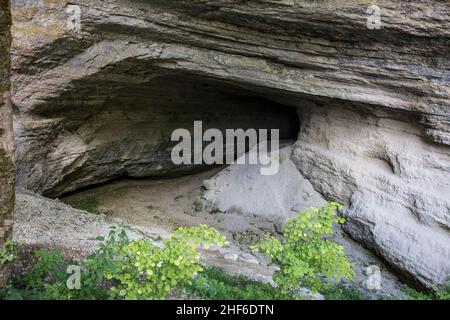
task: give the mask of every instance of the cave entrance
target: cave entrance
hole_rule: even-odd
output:
[[[88,144],[85,150],[89,160],[86,167],[80,166],[67,177],[67,183],[55,187],[52,192],[65,194],[61,200],[75,207],[124,219],[133,224],[172,230],[179,226],[207,223],[217,227],[230,226],[230,230],[244,230],[256,218],[244,219],[239,215],[214,215],[216,208],[197,202],[205,188],[204,182],[221,172],[223,167],[202,165],[198,166],[176,165],[170,160],[171,149],[175,143],[170,141],[172,131],[181,128],[192,130],[194,121],[202,120],[204,130],[214,128],[223,131],[227,129],[279,129],[280,146],[295,142],[300,126],[296,108],[278,103],[254,90],[219,80],[184,74],[174,74],[153,79],[143,84],[131,84],[109,91],[114,93],[107,98],[104,104],[83,121],[79,122],[78,132]],[[106,85],[97,80],[97,87],[104,85],[96,92],[106,92]],[[221,219],[231,219],[227,223]]]
[[[194,122],[201,122],[203,133],[209,129],[219,129],[225,138],[227,129],[235,130],[241,128],[244,132],[252,128],[257,132],[262,129],[268,130],[270,140],[270,131],[278,128],[280,140],[287,142],[296,140],[299,130],[299,120],[296,108],[280,104],[242,87],[215,79],[206,78],[185,74],[176,74],[156,78],[144,85],[129,86],[120,90],[116,99],[108,106],[109,110],[98,115],[110,117],[114,113],[119,119],[115,123],[115,128],[105,128],[109,136],[114,133],[118,141],[128,140],[130,146],[138,146],[140,161],[150,165],[147,169],[141,168],[137,171],[133,165],[127,167],[127,174],[131,176],[158,176],[189,172],[193,166],[185,164],[174,166],[167,151],[171,150],[177,142],[169,141],[175,129],[187,129],[194,139]],[[153,160],[148,157],[152,157],[157,162],[157,170],[151,169]],[[202,145],[207,146],[206,140]],[[230,143],[224,139],[223,143]],[[145,149],[151,146],[151,150]]]
[[[295,107],[287,106],[271,100],[254,89],[223,81],[191,74],[180,73],[161,75],[148,79],[121,80],[114,78],[108,70],[108,74],[74,84],[72,91],[58,98],[58,106],[52,106],[50,102],[40,107],[40,117],[48,117],[62,119],[60,135],[46,145],[54,145],[53,151],[46,154],[47,176],[39,178],[41,190],[36,190],[47,196],[54,197],[86,187],[102,183],[122,177],[161,177],[185,175],[207,169],[206,165],[190,164],[174,164],[171,158],[171,150],[177,143],[170,140],[175,129],[193,130],[194,121],[202,121],[203,131],[212,128],[220,130],[225,137],[225,129],[265,129],[269,130],[278,129],[281,142],[296,140],[299,130],[299,118]],[[19,169],[19,174],[37,171]],[[53,155],[56,159],[47,159]]]

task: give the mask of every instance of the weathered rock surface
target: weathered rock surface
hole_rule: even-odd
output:
[[[0,3],[0,244],[10,237],[12,224],[11,216],[14,204],[14,194],[15,176],[13,159],[14,147],[13,137],[12,114],[9,89],[10,89],[10,41],[11,43],[10,31],[11,17],[10,12],[9,1],[5,0],[1,0]]]
[[[219,127],[264,127],[268,118],[275,127],[285,125],[288,107],[297,107],[301,122],[301,130],[292,158],[299,170],[324,197],[347,203],[348,232],[377,252],[399,270],[426,286],[450,276],[449,202],[450,198],[450,6],[442,1],[378,1],[382,11],[382,29],[367,29],[367,4],[359,1],[336,2],[278,1],[200,1],[102,1],[74,0],[69,3],[81,8],[81,30],[70,30],[67,25],[66,1],[37,1],[31,5],[19,0],[13,0],[14,29],[13,60],[13,101],[16,112],[16,135],[18,142],[18,181],[20,185],[51,196],[125,174],[136,176],[164,174],[179,170],[166,161],[167,134],[175,126],[185,126],[200,117]],[[253,111],[262,100],[267,113]]]
[[[346,204],[349,208],[343,213],[349,221],[346,225],[346,230],[355,238],[374,250],[401,271],[428,285],[444,282],[450,273],[450,148],[441,145],[428,143],[422,136],[422,130],[411,115],[362,108],[344,109],[337,103],[324,106],[313,103],[302,108],[302,126],[299,138],[294,148],[292,159],[303,174],[313,185],[315,189],[327,198],[334,199]]]

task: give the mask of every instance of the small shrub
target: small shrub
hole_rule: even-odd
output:
[[[109,271],[113,264],[113,252],[123,243],[127,242],[127,236],[123,226],[117,232],[117,227],[114,226],[110,229],[107,242],[102,236],[97,239],[103,242],[95,252],[80,263],[66,260],[60,250],[37,250],[35,254],[37,261],[29,271],[24,275],[24,286],[26,291],[30,292],[34,295],[42,295],[45,299],[66,300],[74,299],[79,300],[100,300],[110,298],[108,283],[105,280],[105,273]],[[70,265],[80,266],[80,279],[81,287],[78,289],[68,289],[67,282],[69,275],[67,271]]]
[[[433,296],[429,294],[421,292],[418,291],[406,285],[403,285],[402,290],[405,295],[406,295],[408,301],[409,300],[433,300]]]
[[[50,283],[57,282],[63,279],[66,274],[63,268],[65,264],[65,261],[61,251],[57,250],[48,251],[44,250],[37,250],[35,254],[37,261],[31,269],[25,274],[24,278],[25,284],[27,289],[32,291],[37,292],[45,291],[46,288]]]
[[[203,270],[199,263],[200,256],[196,249],[203,244],[206,248],[211,244],[222,246],[225,242],[225,238],[218,233],[215,229],[203,226],[185,229],[180,227],[170,238],[165,240],[162,246],[158,247],[148,240],[140,240],[132,241],[116,250],[114,267],[106,274],[106,278],[115,283],[111,291],[113,298],[132,299],[165,299],[173,289],[190,283],[197,274]]]
[[[1,288],[0,289],[0,300],[41,300],[45,299],[44,295],[42,293],[38,293],[36,294],[28,290],[24,289],[19,289],[15,288],[10,284],[5,287]]]
[[[350,285],[351,286],[346,286],[342,284],[337,284],[339,285],[331,285],[324,289],[321,293],[325,296],[326,300],[361,300],[365,299],[363,294],[359,289],[354,286]]]
[[[231,275],[219,268],[215,267],[205,267],[203,272],[197,276],[189,286],[185,287],[185,291],[186,291],[200,298],[214,300],[283,300],[292,298],[289,295],[281,292],[276,288],[269,284],[250,279],[241,275]]]
[[[98,276],[98,268],[95,273],[88,271],[83,262],[80,267],[82,271],[80,274],[80,279],[81,285],[80,289],[69,289],[67,285],[68,274],[66,269],[71,265],[77,265],[77,263],[65,259],[61,251],[57,250],[46,251],[44,250],[38,250],[35,254],[38,259],[37,263],[24,275],[25,286],[25,290],[36,296],[42,295],[45,299],[66,300],[76,299],[77,300],[85,300],[106,299],[108,296],[108,292],[102,280]]]
[[[189,283],[203,269],[198,262],[200,257],[197,249],[202,245],[207,248],[211,244],[222,246],[225,242],[225,238],[214,229],[203,225],[198,227],[178,229],[171,238],[165,240],[162,246],[155,246],[151,240],[143,239],[130,241],[124,228],[111,227],[107,239],[99,237],[100,244],[99,249],[85,259],[80,265],[81,287],[77,289],[68,289],[67,284],[67,267],[76,263],[65,260],[61,252],[57,250],[49,251],[40,250],[35,253],[38,259],[37,263],[24,276],[25,293],[40,294],[46,299],[75,299],[80,300],[99,299],[164,299],[173,289]],[[15,292],[8,292],[3,295],[10,295]]]
[[[439,287],[435,285],[434,288],[434,293],[428,293],[420,292],[406,285],[404,285],[402,289],[403,293],[407,296],[408,299],[413,300],[450,300],[450,280],[448,280],[440,287]]]
[[[0,246],[0,266],[7,264],[14,261],[17,257],[18,252],[19,248],[19,244],[10,240],[8,240],[2,245],[4,246]]]
[[[447,280],[447,281],[440,290],[438,290],[436,294],[436,298],[439,300],[450,300],[450,280]]]
[[[355,275],[352,266],[340,245],[326,238],[333,233],[333,223],[343,223],[344,219],[337,217],[336,210],[343,208],[339,204],[332,202],[320,208],[311,208],[304,212],[299,213],[296,217],[288,220],[282,230],[283,238],[280,240],[272,236],[267,236],[258,244],[253,247],[254,252],[261,252],[280,268],[274,275],[274,280],[280,289],[286,292],[296,288],[300,283],[316,292],[324,288],[322,276],[329,279],[334,278],[338,280],[344,278],[350,279]]]

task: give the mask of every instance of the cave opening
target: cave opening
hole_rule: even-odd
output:
[[[51,197],[56,197],[76,190],[123,177],[141,178],[146,177],[170,177],[188,174],[208,169],[207,164],[174,164],[171,158],[171,151],[176,143],[170,139],[175,129],[193,130],[194,121],[202,121],[203,130],[214,128],[224,133],[228,129],[279,130],[279,139],[283,145],[295,142],[300,126],[297,108],[282,104],[251,88],[216,79],[203,77],[195,74],[175,73],[132,81],[116,78],[110,70],[107,75],[93,77],[89,80],[73,83],[72,88],[54,101],[50,100],[40,105],[34,112],[37,116],[32,120],[40,123],[32,125],[37,130],[42,129],[42,124],[53,120],[60,129],[58,135],[46,136],[39,132],[40,138],[45,138],[35,144],[35,158],[18,164],[18,184]],[[30,141],[33,137],[29,135],[21,139]],[[19,124],[17,132],[19,137],[22,130]],[[25,122],[29,134],[30,122]],[[23,158],[19,151],[18,159]],[[45,165],[46,170],[39,170]],[[38,147],[46,145],[46,149]]]
[[[74,90],[59,110],[65,117],[66,128],[72,128],[69,136],[59,138],[59,150],[66,152],[73,151],[75,140],[79,141],[83,155],[82,160],[65,166],[54,171],[63,173],[43,194],[58,198],[76,208],[123,219],[133,224],[166,230],[172,230],[179,226],[207,223],[227,232],[251,229],[251,224],[267,218],[251,215],[245,218],[232,210],[224,215],[214,214],[222,211],[203,197],[207,183],[223,171],[223,166],[202,164],[178,165],[172,162],[171,151],[176,143],[170,140],[173,131],[181,128],[193,131],[194,121],[202,121],[203,130],[213,128],[225,133],[226,129],[268,129],[279,129],[280,149],[295,142],[300,129],[300,122],[296,107],[280,103],[277,99],[251,88],[215,79],[186,74],[171,74],[152,79],[143,83],[120,85],[97,81],[95,89],[87,82],[77,84],[77,92],[83,92],[82,96],[74,97]],[[290,167],[291,173],[283,172],[281,176],[271,178],[289,188],[297,188],[292,184],[299,174],[295,168]],[[90,106],[90,114],[80,117],[81,113],[76,111],[69,101],[83,101],[77,110],[87,110],[86,105]],[[108,92],[108,86],[110,94],[101,98],[98,94]],[[65,147],[66,140],[71,143],[70,147]],[[71,154],[59,155],[68,159]],[[283,204],[283,209],[292,203]],[[249,185],[246,192],[252,192]],[[306,183],[303,179],[297,183]]]

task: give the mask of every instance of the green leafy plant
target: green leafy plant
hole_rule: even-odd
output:
[[[10,240],[8,240],[2,245],[4,246],[0,246],[0,266],[7,264],[13,261],[17,258],[18,251],[20,245],[17,243]]]
[[[199,263],[200,256],[197,250],[201,244],[206,248],[213,243],[221,247],[225,242],[225,238],[213,228],[202,226],[185,229],[181,228],[174,233],[171,238],[164,240],[162,246],[155,246],[151,241],[143,239],[128,242],[117,250],[114,255],[115,263],[106,275],[106,278],[115,284],[111,289],[112,298],[131,299],[165,299],[171,291],[175,288],[191,282],[194,276],[203,270]]]
[[[433,293],[428,293],[420,292],[412,288],[407,285],[403,285],[402,290],[403,292],[409,300],[450,300],[450,278],[444,284],[439,287],[436,285],[433,286]]]
[[[403,285],[402,288],[403,293],[406,295],[407,300],[433,300],[433,296],[427,293],[420,292],[415,289],[412,288],[407,285]]]
[[[217,267],[204,267],[204,271],[194,278],[191,284],[186,287],[185,291],[197,297],[213,300],[283,300],[293,298],[289,295],[281,292],[269,284],[254,280],[241,275],[232,275]]]
[[[33,294],[41,293],[45,299],[159,299],[164,299],[173,289],[190,282],[203,269],[198,262],[200,257],[197,249],[202,245],[206,248],[213,243],[221,247],[225,242],[225,238],[214,229],[204,225],[193,228],[181,228],[176,231],[171,238],[165,240],[161,246],[155,245],[152,240],[142,239],[130,241],[124,227],[111,227],[107,239],[100,237],[96,238],[101,242],[98,249],[79,264],[80,270],[80,289],[68,289],[67,284],[67,267],[76,263],[65,260],[61,252],[57,250],[49,251],[40,250],[36,252],[37,262],[27,273],[24,278],[26,292]]]
[[[63,279],[63,276],[65,276],[64,265],[65,267],[65,261],[62,254],[60,250],[53,250],[49,251],[45,250],[37,250],[35,254],[37,261],[31,269],[25,274],[24,278],[25,284],[27,289],[36,292],[44,292],[51,283],[58,282]]]
[[[352,285],[346,286],[342,284],[338,284],[336,285],[332,285],[328,286],[320,292],[324,295],[326,300],[361,300],[365,299],[363,294],[359,289]]]
[[[338,223],[345,223],[344,219],[337,217],[336,210],[344,208],[339,204],[331,202],[322,207],[309,209],[305,212],[301,212],[294,218],[288,220],[282,230],[283,238],[280,240],[272,236],[267,236],[258,244],[252,247],[254,252],[261,252],[275,264],[279,266],[279,270],[274,273],[274,280],[280,289],[286,292],[296,288],[301,283],[316,292],[325,287],[322,277],[339,280],[343,278],[351,279],[355,274],[351,264],[343,251],[343,247],[327,238],[333,234],[333,224]]]
[[[38,293],[36,294],[28,290],[24,289],[18,289],[14,287],[10,284],[8,284],[8,285],[2,288],[0,288],[0,300],[41,300],[45,299],[44,295],[42,293]]]
[[[60,250],[39,250],[35,252],[37,261],[31,269],[24,275],[25,288],[25,292],[35,296],[42,296],[46,299],[66,300],[75,299],[80,300],[99,299],[106,298],[108,295],[103,283],[93,281],[95,275],[84,270],[80,275],[80,282],[84,285],[79,289],[69,289],[67,285],[67,280],[69,276],[67,272],[69,266],[78,264],[65,258]]]
[[[108,285],[105,281],[105,274],[113,264],[112,253],[118,247],[127,240],[125,229],[121,227],[118,233],[117,226],[111,227],[107,242],[101,236],[97,239],[103,241],[95,252],[80,263],[75,262],[65,259],[60,250],[37,250],[35,254],[37,261],[29,271],[25,275],[23,279],[25,290],[35,295],[41,294],[46,299],[66,300],[71,299],[83,300],[106,299],[109,297]],[[68,289],[67,282],[69,276],[68,271],[68,266],[78,266],[80,269],[80,279],[81,287],[78,289]]]
[[[446,281],[448,282],[443,286],[443,288],[436,293],[436,296],[438,300],[450,300],[450,281]]]

